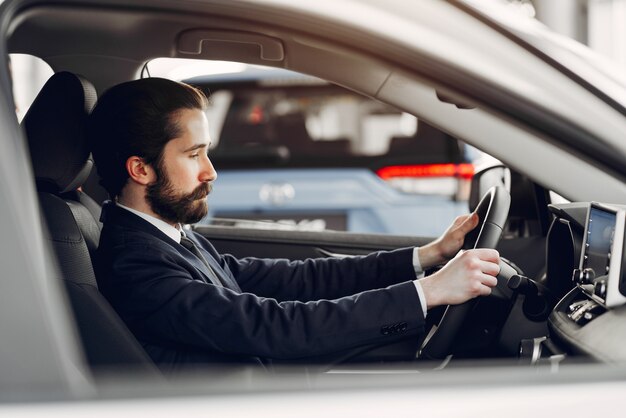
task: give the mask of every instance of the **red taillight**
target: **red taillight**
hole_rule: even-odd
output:
[[[376,171],[377,175],[384,180],[389,180],[395,178],[412,178],[435,177],[453,177],[465,179],[471,179],[474,173],[474,164],[464,163],[462,164],[435,164],[413,165],[391,166],[385,167]]]
[[[264,114],[263,109],[260,105],[255,105],[251,110],[248,116],[248,119],[250,123],[254,125],[258,124],[262,122],[264,118]]]

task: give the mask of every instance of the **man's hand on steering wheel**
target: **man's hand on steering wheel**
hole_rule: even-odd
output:
[[[418,249],[418,253],[422,269],[426,269],[437,265],[442,264],[455,257],[464,244],[465,236],[477,226],[479,222],[479,216],[475,213],[464,215],[457,217],[447,230],[436,240]]]
[[[478,296],[485,296],[490,294],[493,287],[497,285],[496,277],[500,270],[499,264],[500,260],[498,252],[493,249],[474,249],[459,253],[440,270],[433,274],[420,280],[426,301],[428,309],[441,305],[456,305]]]
[[[426,295],[426,302],[429,307],[439,303],[448,305],[437,326],[424,342],[420,351],[420,358],[441,359],[454,352],[454,341],[464,323],[479,299],[475,296],[491,293],[491,288],[496,285],[500,270],[498,253],[494,249],[497,245],[510,208],[510,194],[503,186],[492,186],[483,196],[476,206],[475,211],[479,219],[479,225],[472,230],[465,229],[463,248],[469,249],[453,259],[443,268],[431,276],[432,282],[426,281],[426,289],[431,288],[431,301]],[[465,285],[461,285],[464,276],[466,280]],[[460,301],[465,301],[465,303],[455,304]]]
[[[471,250],[463,252],[459,252],[463,246],[467,234],[479,225],[479,216],[475,213],[457,217],[447,230],[436,240],[418,250],[422,268],[427,268],[448,262],[442,269],[432,275],[420,280],[426,301],[428,309],[441,305],[454,305],[462,303],[477,296],[489,295],[492,289],[497,283],[496,277],[499,272],[499,255],[497,251],[491,249]]]

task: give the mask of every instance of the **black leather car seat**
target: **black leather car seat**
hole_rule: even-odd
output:
[[[44,86],[26,114],[22,124],[28,140],[42,214],[45,221],[44,229],[47,233],[58,262],[58,272],[67,292],[87,360],[94,372],[112,368],[130,368],[155,376],[161,375],[142,347],[98,290],[90,255],[97,249],[101,227],[98,221],[100,207],[78,188],[87,177],[93,165],[85,136],[86,118],[96,102],[96,91],[90,83],[78,76],[67,72],[61,72],[52,76]]]

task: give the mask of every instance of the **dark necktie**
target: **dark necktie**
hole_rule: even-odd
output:
[[[206,266],[208,271],[208,275],[212,283],[217,286],[223,286],[221,282],[201,252],[192,240],[181,234],[181,240],[180,244],[191,252]]]

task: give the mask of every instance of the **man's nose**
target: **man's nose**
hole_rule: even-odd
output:
[[[204,163],[200,175],[200,180],[204,182],[211,182],[216,180],[217,178],[217,173],[208,156],[207,155],[204,159]]]

